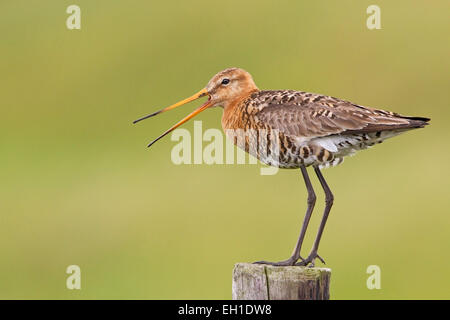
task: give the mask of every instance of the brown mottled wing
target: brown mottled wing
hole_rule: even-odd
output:
[[[255,119],[259,122],[288,135],[313,138],[336,134],[365,133],[377,131],[420,127],[424,126],[429,119],[416,117],[406,117],[386,111],[364,107],[332,97],[296,91],[261,91],[253,99],[257,101],[254,105]]]

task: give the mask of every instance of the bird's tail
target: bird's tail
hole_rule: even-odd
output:
[[[432,119],[424,117],[416,117],[404,116],[400,116],[400,118],[406,119],[409,121],[409,125],[406,127],[411,129],[416,128],[422,128],[429,124],[428,122]]]

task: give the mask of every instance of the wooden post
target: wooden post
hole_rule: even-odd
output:
[[[232,296],[232,300],[328,300],[330,297],[329,291],[330,285],[331,269],[325,268],[314,268],[294,266],[284,267],[277,267],[266,265],[243,263],[237,263],[233,269]]]

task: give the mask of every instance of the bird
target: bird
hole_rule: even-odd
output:
[[[306,211],[297,241],[292,254],[288,259],[276,262],[261,260],[254,263],[278,266],[305,266],[314,267],[317,258],[324,264],[324,259],[318,254],[319,244],[334,200],[334,196],[322,173],[323,169],[341,164],[346,156],[350,156],[361,150],[368,148],[407,131],[425,127],[431,118],[406,116],[389,111],[364,106],[330,96],[293,90],[260,90],[256,85],[250,73],[240,68],[228,68],[214,75],[204,88],[188,98],[134,121],[135,123],[173,109],[200,98],[209,97],[204,103],[151,142],[149,147],[181,125],[205,110],[214,107],[223,107],[221,123],[227,137],[233,140],[234,144],[258,159],[265,164],[285,169],[300,169],[307,191]],[[305,259],[300,254],[307,229],[316,201],[316,196],[308,172],[307,167],[312,167],[325,194],[325,206],[319,227],[311,250]]]

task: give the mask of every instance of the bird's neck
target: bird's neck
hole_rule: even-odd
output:
[[[239,129],[243,128],[242,125],[243,118],[244,118],[242,113],[245,112],[245,105],[249,100],[250,96],[255,93],[259,92],[258,88],[254,87],[245,92],[234,99],[229,101],[224,107],[224,112],[222,118],[222,127],[225,129]]]
[[[229,109],[230,111],[233,109],[237,107],[244,101],[254,93],[259,91],[260,90],[256,87],[249,87],[247,90],[243,91],[238,95],[235,96],[224,103],[224,108],[225,110]]]

